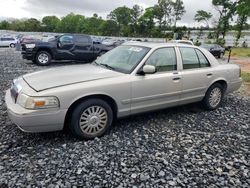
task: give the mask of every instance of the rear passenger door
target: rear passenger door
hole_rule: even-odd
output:
[[[208,86],[211,83],[213,75],[212,72],[213,72],[209,62],[205,56],[199,49],[187,47],[179,47],[180,52],[181,56],[183,69],[182,72],[183,84],[182,88],[181,103],[182,104],[189,102],[193,102],[201,100],[204,96]]]
[[[76,45],[75,49],[76,59],[82,61],[89,61],[93,59],[94,58],[93,53],[93,43],[90,37],[88,36],[84,36],[78,35],[80,36],[75,36],[75,45]]]

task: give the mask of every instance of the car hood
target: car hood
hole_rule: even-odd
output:
[[[28,74],[24,75],[23,78],[31,88],[38,92],[44,90],[62,86],[79,83],[84,82],[97,80],[106,78],[115,77],[123,75],[123,73],[116,72],[102,67],[97,65],[90,64],[86,64],[84,65],[78,65],[66,66],[55,68],[53,68]]]

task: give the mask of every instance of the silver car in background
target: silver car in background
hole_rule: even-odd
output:
[[[90,139],[103,135],[109,128],[115,119],[136,114],[195,102],[202,101],[206,109],[211,110],[218,108],[222,101],[223,96],[238,89],[241,85],[240,70],[239,66],[232,64],[219,64],[217,60],[207,50],[197,47],[183,44],[151,43],[132,42],[126,43],[110,51],[99,58],[91,64],[69,66],[54,68],[25,75],[13,81],[11,88],[6,93],[5,100],[7,105],[9,116],[13,122],[23,130],[29,132],[44,132],[61,130],[67,127],[79,138]]]
[[[0,47],[9,47],[14,48],[17,42],[17,40],[13,37],[0,37]]]

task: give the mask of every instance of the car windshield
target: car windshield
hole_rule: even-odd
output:
[[[123,45],[125,46],[120,46],[110,51],[98,58],[95,62],[97,64],[116,71],[124,73],[130,73],[135,67],[143,58],[148,52],[150,49],[150,48],[138,46],[133,46]]]

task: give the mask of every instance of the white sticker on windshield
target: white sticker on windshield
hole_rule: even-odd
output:
[[[136,52],[140,52],[142,49],[143,48],[136,47],[132,47],[128,50]]]

